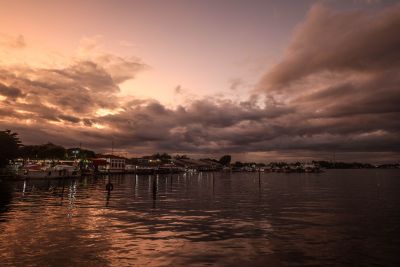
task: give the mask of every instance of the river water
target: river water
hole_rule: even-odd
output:
[[[264,173],[259,177],[259,173],[209,173],[149,176],[124,175],[96,178],[92,177],[70,180],[0,181],[0,266],[234,266],[400,266],[400,170],[329,170],[319,174],[300,174]],[[105,188],[109,178],[114,188],[109,195]]]

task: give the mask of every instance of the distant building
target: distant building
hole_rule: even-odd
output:
[[[97,155],[97,157],[93,162],[95,166],[97,166],[98,171],[102,172],[119,173],[125,172],[126,163],[126,159],[122,157],[111,155]]]

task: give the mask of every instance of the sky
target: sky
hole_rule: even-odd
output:
[[[319,159],[348,161],[391,162],[400,160],[400,34],[400,3],[396,1],[363,0],[287,1],[187,0],[155,1],[101,1],[0,0],[0,129],[11,129],[19,134],[24,144],[40,144],[50,142],[70,147],[78,145],[101,152],[110,152],[113,145],[116,154],[136,156],[158,152],[186,154],[195,157],[233,155],[235,160],[258,161],[286,160],[290,161]]]

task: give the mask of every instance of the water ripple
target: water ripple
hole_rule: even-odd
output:
[[[0,182],[0,255],[3,266],[125,266],[145,265],[156,266],[178,266],[183,265],[204,266],[326,266],[373,265],[396,266],[400,264],[398,254],[399,240],[392,237],[399,235],[400,202],[397,196],[400,189],[400,171],[332,171],[321,174],[285,174],[267,173],[258,178],[258,174],[252,173],[138,176],[132,175],[62,180]],[[108,180],[114,184],[114,190],[110,193],[104,190]]]

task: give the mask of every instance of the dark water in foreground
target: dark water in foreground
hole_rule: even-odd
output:
[[[213,174],[141,176],[130,175],[110,177],[115,189],[108,195],[105,190],[106,178],[86,178],[71,180],[0,182],[0,266],[143,266],[202,266],[206,265],[223,266],[400,266],[400,170],[332,170],[319,174],[284,174],[270,173],[262,174],[259,182],[257,173]]]

